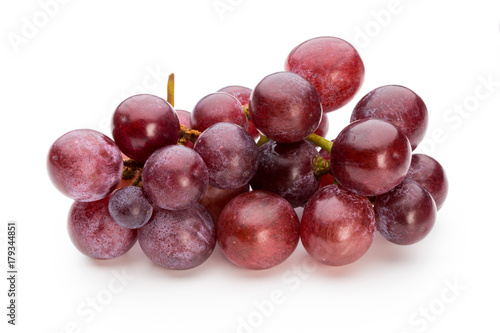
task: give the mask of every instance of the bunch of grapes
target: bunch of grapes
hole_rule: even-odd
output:
[[[154,263],[169,269],[189,269],[202,264],[211,254],[217,242],[226,257],[234,264],[251,269],[266,269],[278,265],[290,256],[300,240],[309,254],[322,263],[334,266],[349,264],[360,258],[370,248],[376,231],[392,243],[406,245],[418,242],[430,232],[447,194],[448,182],[442,166],[430,156],[411,153],[423,138],[427,128],[428,114],[423,100],[410,89],[395,85],[382,86],[365,95],[354,108],[349,125],[332,141],[323,138],[329,130],[327,114],[342,107],[355,96],[364,79],[364,65],[357,51],[346,41],[333,37],[321,37],[306,41],[292,50],[285,61],[285,70],[266,76],[252,89],[240,86],[229,86],[202,98],[191,112],[173,109],[173,74],[167,99],[145,94],[129,97],[117,107],[112,120],[113,140],[101,133],[87,129],[71,131],[55,141],[48,154],[48,169],[51,180],[62,193],[75,200],[69,212],[68,229],[74,245],[85,255],[99,259],[112,259],[124,254],[138,241],[143,251]],[[298,207],[304,207],[301,222],[294,210]]]

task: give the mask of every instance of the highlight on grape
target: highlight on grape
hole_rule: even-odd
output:
[[[253,89],[236,85],[229,85],[200,99],[191,112],[174,108],[174,74],[169,75],[167,98],[146,94],[130,96],[118,105],[111,119],[112,138],[91,129],[78,129],[64,134],[50,147],[47,159],[48,174],[56,188],[74,201],[67,220],[70,238],[79,251],[93,259],[112,259],[124,254],[138,242],[146,257],[156,264],[167,269],[181,270],[194,268],[205,262],[218,244],[226,258],[236,266],[256,270],[273,268],[283,262],[294,252],[300,240],[311,257],[324,265],[339,266],[355,262],[369,250],[376,232],[395,245],[411,245],[424,239],[436,224],[437,212],[443,205],[449,188],[446,174],[440,163],[430,156],[413,152],[423,140],[428,125],[428,112],[424,101],[411,89],[397,85],[378,86],[359,100],[351,114],[351,122],[334,138],[327,138],[329,115],[338,112],[355,97],[364,80],[365,68],[358,51],[346,41],[335,37],[317,37],[304,42],[293,49],[286,58],[284,70],[267,75]],[[305,207],[300,222],[295,207]]]

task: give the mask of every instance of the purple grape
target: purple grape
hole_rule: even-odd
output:
[[[327,136],[329,128],[329,123],[327,113],[323,113],[323,115],[320,123],[318,127],[315,131],[314,133],[320,136],[325,137]]]
[[[334,184],[322,188],[310,199],[304,209],[301,225],[301,240],[306,250],[312,257],[325,264],[335,266],[345,265],[354,262],[363,256],[372,244],[376,227],[375,215],[371,202],[366,198],[347,191],[338,185]]]
[[[259,148],[247,132],[240,126],[230,123],[217,123],[205,130],[195,143],[194,149],[202,158],[208,168],[209,176],[209,185],[223,189],[234,188],[238,188],[248,183],[255,174],[258,168]]]
[[[411,161],[411,147],[409,141],[399,128],[386,121],[375,119],[364,119],[352,123],[342,130],[335,140],[331,153],[332,174],[337,182],[347,189],[357,194],[367,196],[375,196],[389,191],[399,184],[406,175]]]
[[[202,132],[206,129],[214,124],[221,122],[227,122],[236,124],[242,127],[246,130],[248,130],[248,122],[247,117],[240,102],[233,96],[226,93],[219,92],[210,94],[201,99],[196,105],[191,115],[191,122],[192,128]]]
[[[221,89],[217,92],[222,92],[227,93],[237,98],[244,108],[248,108],[249,101],[251,94],[252,90],[246,87],[235,85],[231,85],[233,86],[228,86]],[[255,141],[260,135],[252,121],[248,119],[248,132]]]
[[[240,195],[230,201],[223,210],[220,216],[217,231],[217,238],[223,253],[231,262],[238,266],[251,269],[268,269],[281,263],[290,256],[298,245],[300,223],[294,210],[288,202],[278,195],[267,191],[251,191]]]
[[[110,196],[98,201],[90,202],[74,202],[70,210],[68,218],[68,232],[73,243],[78,250],[89,257],[97,259],[112,259],[120,256],[127,252],[135,244],[137,237],[137,231],[120,226],[113,220],[109,213],[108,207]]]
[[[375,118],[385,120],[399,127],[409,140],[413,151],[422,140],[427,129],[428,119],[428,113],[425,104],[421,98],[411,90],[405,87],[396,85],[389,85],[380,87],[370,92],[361,99],[355,107],[351,117],[351,122],[362,119],[369,118]]]
[[[49,177],[58,190],[74,200],[88,202],[102,199],[109,195],[117,186],[120,182],[123,170],[122,155],[117,145],[109,138],[103,134],[89,129],[82,129],[68,132],[56,140],[49,150],[47,161],[47,166]]]
[[[145,94],[133,96],[123,101],[117,108],[113,116],[112,127],[113,137],[123,153],[133,159],[139,162],[145,162],[150,155],[158,149],[167,145],[176,144],[178,140],[180,127],[178,118],[172,106],[162,98],[153,95]]]
[[[435,223],[437,212],[436,206],[432,197],[426,189],[420,184],[414,181],[406,180],[393,190],[376,198],[374,205],[378,229],[384,238],[394,243],[401,245],[408,245],[413,244],[423,239],[430,231]]]
[[[235,85],[231,85],[233,86],[227,86],[217,91],[227,93],[233,96],[238,99],[239,102],[244,106],[249,104],[249,101],[252,90],[249,88],[241,86]]]
[[[142,188],[134,186],[128,186],[117,191],[112,194],[109,203],[109,213],[116,223],[125,228],[134,229],[140,228],[148,222],[153,212],[153,207],[146,196]]]
[[[239,188],[231,189],[220,189],[209,185],[207,191],[201,199],[199,203],[207,209],[212,218],[214,222],[215,226],[217,226],[220,214],[229,201],[238,195],[249,191],[249,185],[247,184]]]
[[[442,207],[447,196],[448,190],[448,182],[446,174],[442,166],[436,160],[429,156],[422,154],[413,154],[411,164],[406,179],[413,180],[421,184],[432,196],[435,201],[438,210]]]
[[[206,191],[209,177],[207,168],[201,157],[193,149],[178,145],[172,145],[157,150],[147,161],[144,167],[142,175],[143,187],[149,199],[155,204],[164,209],[177,210],[185,209],[197,202],[203,195]]]
[[[319,154],[312,143],[303,140],[296,143],[278,143],[270,140],[260,147],[259,152],[259,167],[256,174],[250,183],[254,190],[265,190],[276,193],[283,197],[294,207],[304,206],[312,195],[319,189],[319,180],[315,177],[312,159]]]
[[[169,269],[181,270],[193,268],[201,264],[209,258],[216,244],[216,235],[214,223],[205,208],[198,204],[195,204],[184,210],[171,211],[160,209],[156,209],[149,223],[142,227],[138,231],[138,238],[140,246],[148,258],[156,264]]]
[[[269,75],[261,80],[255,88],[252,93],[249,104],[249,111],[252,121],[258,130],[272,140],[285,143],[297,142],[304,139],[318,128],[322,117],[322,108],[319,95],[313,85],[299,75],[291,72],[279,72]]]
[[[349,102],[354,96],[362,85],[364,78],[364,66],[359,54],[353,46],[344,40],[333,37],[317,37],[304,42],[293,49],[287,58],[285,64],[285,69],[297,73],[311,82],[317,90],[321,98],[321,102],[325,113],[338,109]]]

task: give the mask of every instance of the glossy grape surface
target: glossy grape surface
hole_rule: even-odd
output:
[[[135,244],[137,237],[137,231],[119,226],[111,217],[108,210],[110,196],[101,200],[92,202],[74,202],[70,210],[68,218],[68,232],[73,243],[78,250],[89,257],[97,259],[112,259],[120,256],[127,252]]]
[[[145,162],[150,155],[158,149],[167,145],[176,144],[178,140],[180,127],[178,118],[176,113],[172,106],[163,99],[153,95],[144,94],[133,96],[122,102],[117,108],[113,116],[112,123],[112,129],[113,137],[123,153],[135,160],[139,162]]]
[[[364,65],[358,53],[354,47],[346,41],[339,38],[331,37],[318,37],[306,41],[294,48],[288,56],[285,63],[285,70],[297,73],[312,83],[317,90],[321,98],[321,102],[325,113],[338,109],[349,102],[354,96],[362,85],[364,78]]]
[[[342,130],[335,140],[331,153],[332,173],[337,182],[347,189],[357,194],[367,196],[375,196],[389,191],[400,183],[406,175],[411,161],[411,147],[408,140],[401,130],[386,121],[375,119],[364,119],[352,123]]]
[[[210,94],[202,98],[196,105],[191,114],[191,122],[192,128],[202,132],[209,127],[220,122],[227,122],[236,124],[242,127],[246,130],[248,130],[248,121],[242,105],[235,97],[229,94],[221,92]]]
[[[148,222],[153,212],[153,207],[143,191],[143,189],[135,186],[127,186],[115,192],[110,196],[109,205],[109,212],[114,221],[121,226],[130,229],[136,229],[141,227]]]
[[[411,164],[406,179],[413,180],[421,184],[432,196],[435,201],[438,210],[442,207],[447,196],[448,190],[448,180],[445,172],[441,164],[431,157],[424,154],[413,154]]]
[[[411,90],[405,87],[396,85],[386,85],[378,88],[370,92],[361,99],[355,107],[351,116],[351,122],[362,119],[369,118],[375,118],[385,120],[399,127],[409,140],[413,150],[414,150],[424,137],[428,123],[428,113],[425,104],[421,98]]]
[[[244,108],[248,108],[249,100],[251,95],[252,89],[243,86],[234,85],[228,86],[221,89],[217,92],[224,92],[229,94],[237,98],[240,102]],[[251,120],[248,120],[248,132],[253,139],[257,139],[260,135]]]
[[[259,82],[252,93],[249,104],[249,109],[250,117],[257,129],[270,139],[279,142],[289,143],[301,141],[316,130],[320,123],[322,115],[322,109],[319,95],[315,88],[306,80],[299,75],[289,72],[279,72],[267,76]]]
[[[312,257],[325,264],[335,266],[350,264],[363,256],[372,244],[376,228],[375,215],[370,201],[366,198],[347,191],[338,185],[330,185],[319,190],[309,201],[304,210],[301,225],[301,241],[307,251]]]
[[[195,204],[184,210],[171,211],[160,209],[156,209],[149,223],[142,227],[138,231],[138,238],[140,246],[148,258],[156,264],[169,269],[180,270],[190,269],[200,265],[207,260],[212,253],[216,243],[216,235],[214,223],[205,208],[198,204]]]
[[[160,149],[153,154],[147,161],[144,167],[142,177],[144,191],[152,202],[162,208],[173,210],[185,209],[198,202],[205,192],[208,184],[208,170],[202,158],[192,149],[178,145],[172,145]]]
[[[387,193],[377,197],[374,206],[378,229],[384,238],[394,243],[401,245],[408,245],[413,244],[423,239],[430,231],[435,223],[437,211],[435,203],[432,197],[424,187],[415,181],[406,180],[393,190]]]
[[[217,232],[218,241],[225,256],[233,263],[238,266],[251,269],[265,269],[273,267],[279,264],[289,257],[295,249],[299,240],[299,220],[292,206],[284,199],[278,195],[267,191],[254,191],[241,194],[227,204],[220,215]]]
[[[229,201],[238,195],[249,191],[249,185],[247,184],[239,188],[231,189],[220,189],[209,185],[207,191],[201,199],[200,204],[205,207],[210,214],[216,226],[217,226],[220,215],[223,209]]]
[[[217,123],[205,130],[196,141],[194,149],[203,159],[208,169],[209,177],[209,184],[212,186],[225,189],[232,188],[237,188],[247,184],[257,171],[259,159],[259,149],[255,142],[243,128],[237,125],[230,123]]]
[[[323,113],[323,115],[320,123],[318,127],[314,133],[320,136],[325,137],[327,136],[329,128],[329,122],[328,118],[327,113]]]
[[[259,148],[259,167],[256,174],[250,183],[254,190],[265,190],[276,193],[283,197],[294,207],[304,206],[310,198],[319,187],[319,182],[314,173],[312,159],[319,155],[312,143],[303,140],[299,142],[286,144],[272,141],[267,142]]]
[[[50,179],[59,191],[74,200],[87,202],[101,200],[112,192],[120,182],[122,176],[123,166],[122,156],[118,147],[112,140],[103,134],[93,130],[83,129],[69,132],[58,138],[50,148],[47,159],[47,168]]]

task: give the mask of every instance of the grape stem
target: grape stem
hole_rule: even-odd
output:
[[[179,138],[178,144],[183,145],[184,145],[189,141],[195,143],[197,139],[202,133],[202,132],[192,129],[190,129],[184,126],[185,125],[180,125],[180,129]]]
[[[258,148],[259,147],[266,143],[267,142],[271,140],[265,136],[261,134],[259,139],[257,143]]]
[[[167,102],[170,103],[174,108],[174,98],[175,82],[175,78],[174,73],[171,73],[168,78],[167,91]]]
[[[133,179],[131,186],[135,186],[142,187],[142,176],[143,164],[136,161],[132,159],[128,159],[123,161],[124,165],[122,176],[123,181],[124,180],[129,180]]]
[[[330,141],[314,133],[312,133],[305,139],[313,143],[317,146],[323,149],[329,153],[331,153],[331,150],[333,146],[333,142]]]

